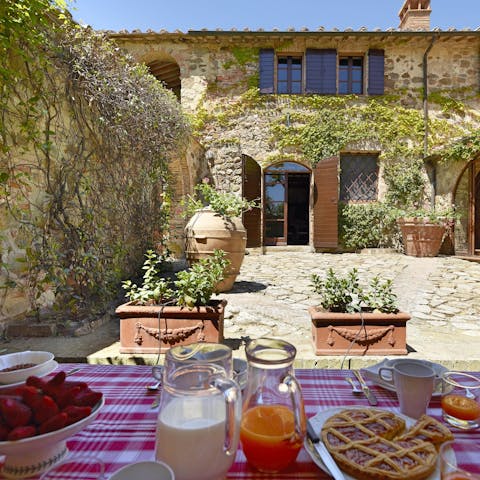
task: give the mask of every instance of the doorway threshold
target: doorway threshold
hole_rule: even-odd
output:
[[[263,247],[264,249],[264,253],[289,252],[295,252],[312,253],[313,251],[312,247],[308,245],[284,245],[282,246],[267,246]]]

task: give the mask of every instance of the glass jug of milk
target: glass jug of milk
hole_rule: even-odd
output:
[[[167,463],[174,471],[176,480],[223,480],[234,461],[239,441],[239,430],[241,414],[241,394],[237,383],[229,378],[224,369],[220,365],[205,363],[194,363],[181,366],[164,378],[163,388],[160,397],[160,404],[156,432],[156,459]]]

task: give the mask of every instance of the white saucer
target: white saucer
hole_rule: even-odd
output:
[[[337,407],[320,411],[314,416],[310,418],[310,421],[318,435],[319,434],[325,421],[333,415],[343,410],[356,408],[349,406]],[[328,474],[330,473],[319,456],[319,455],[310,442],[306,438],[304,442],[304,447],[316,465],[322,470]],[[440,470],[439,459],[438,457],[436,467],[433,473],[424,480],[440,480]],[[416,420],[402,414],[395,412],[395,415],[405,420],[407,430],[415,423]],[[448,456],[451,461],[455,461],[455,455],[453,450],[449,450]],[[354,480],[356,479],[342,471],[346,480]]]
[[[56,360],[52,360],[48,362],[47,362],[40,372],[39,370],[35,376],[40,377],[47,375],[55,370],[58,366],[58,362],[54,361]],[[21,385],[25,384],[25,380],[23,380],[23,381],[15,383],[9,384],[0,384],[0,391],[5,390],[3,389],[8,389]]]
[[[396,358],[394,359],[385,359],[378,363],[369,367],[361,369],[364,376],[372,382],[381,387],[391,391],[396,392],[395,386],[387,382],[380,378],[378,372],[381,367],[393,367],[396,363],[401,362],[410,361],[422,363],[431,367],[435,371],[436,375],[435,389],[432,396],[435,397],[441,395],[441,377],[444,372],[448,370],[447,368],[440,364],[420,359]]]

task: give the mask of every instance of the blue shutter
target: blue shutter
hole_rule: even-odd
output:
[[[374,49],[368,51],[368,88],[367,93],[370,95],[380,95],[384,94],[384,50],[372,50]]]
[[[274,49],[261,49],[259,53],[259,85],[260,93],[274,93]]]
[[[306,93],[336,94],[336,83],[337,61],[336,49],[307,49],[306,54]]]

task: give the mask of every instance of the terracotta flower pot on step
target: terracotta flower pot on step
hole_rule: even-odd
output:
[[[135,305],[131,302],[121,305],[116,309],[116,313],[120,319],[120,353],[163,353],[173,346],[190,344],[198,342],[210,342],[219,343],[223,341],[224,319],[224,309],[228,301],[224,300],[212,301],[209,305],[191,308],[175,306],[164,306],[154,305],[150,306],[142,305]]]
[[[317,307],[309,307],[312,324],[313,345],[316,355],[407,355],[406,338],[406,323],[410,319],[410,315],[404,312],[392,313],[335,313],[322,310]]]

